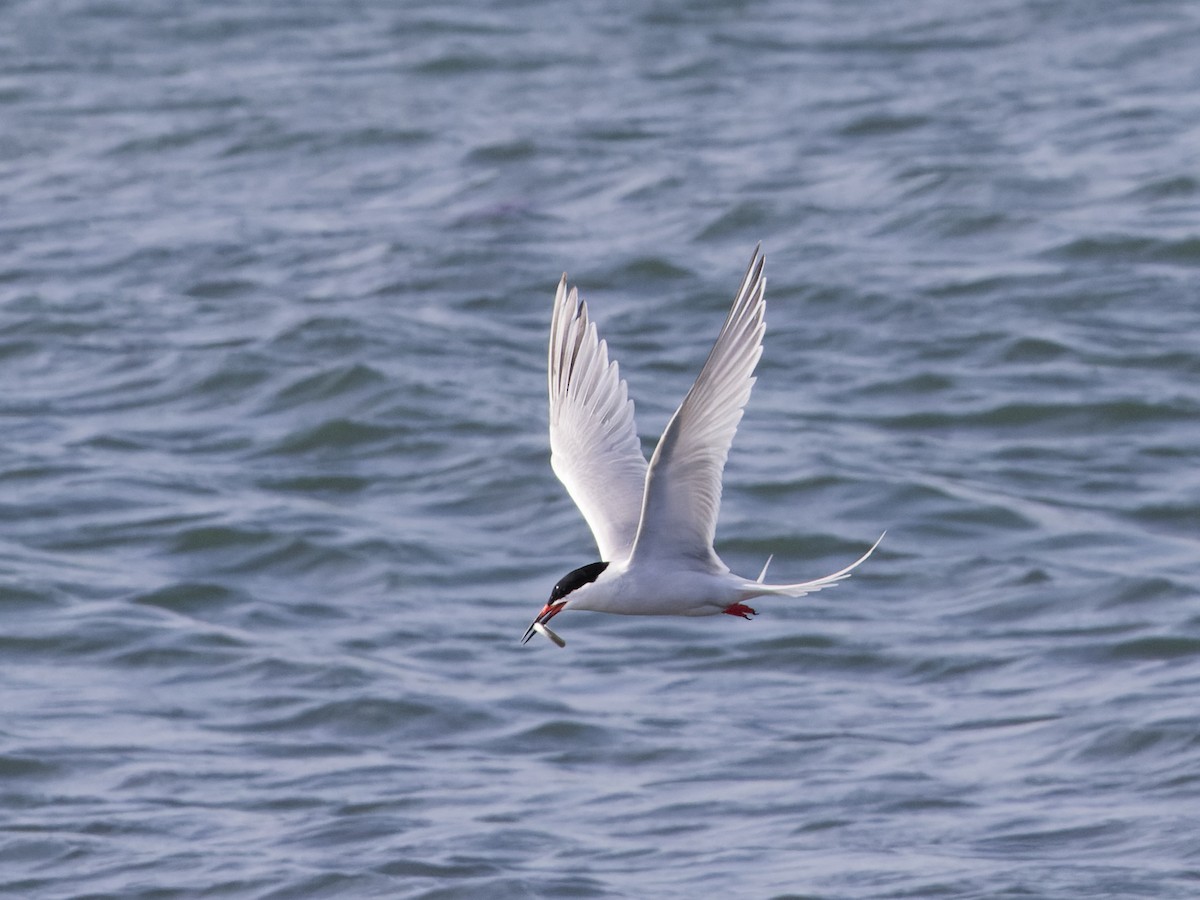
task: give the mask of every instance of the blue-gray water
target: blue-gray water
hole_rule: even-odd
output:
[[[855,3],[178,3],[15,0],[0,12],[0,895],[27,898],[1197,897],[1200,889],[1200,11],[1192,0]],[[717,548],[736,570],[802,580],[843,566],[888,528],[881,551],[842,587],[801,599],[758,602],[759,619],[654,620],[567,613],[555,622],[568,648],[517,640],[559,576],[595,557],[589,533],[547,465],[543,361],[550,303],[562,270],[579,283],[630,383],[648,449],[701,364],[756,240],[768,253],[768,333],[757,386],[730,458]]]

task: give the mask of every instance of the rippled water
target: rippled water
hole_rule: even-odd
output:
[[[16,897],[823,897],[1193,897],[1200,894],[1200,66],[1200,14],[1191,2],[509,4],[17,2],[0,5],[0,796],[0,893]],[[551,296],[563,268],[580,284],[632,387],[648,449],[701,364],[755,241],[768,251],[768,334],[757,387],[729,461],[718,548],[735,569],[801,579],[839,568],[887,527],[880,552],[836,592],[761,604],[758,620],[640,620],[573,613],[557,621],[569,647],[516,643],[557,577],[595,557],[588,531],[547,466],[543,358]]]

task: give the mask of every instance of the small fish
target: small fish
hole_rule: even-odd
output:
[[[539,622],[535,622],[532,629],[543,634],[561,648],[566,646],[566,641],[556,633],[544,625]]]

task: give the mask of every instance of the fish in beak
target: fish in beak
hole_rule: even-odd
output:
[[[522,644],[527,643],[532,637],[534,633],[541,633],[560,647],[565,647],[566,643],[560,636],[546,626],[547,622],[563,609],[566,601],[562,599],[546,604],[527,630],[521,641]]]

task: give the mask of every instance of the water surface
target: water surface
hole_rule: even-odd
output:
[[[0,893],[17,897],[596,897],[1194,897],[1200,889],[1195,809],[1200,798],[1200,228],[1200,14],[1187,2],[650,4],[127,4],[7,3],[0,43],[0,810]],[[569,647],[516,642],[557,578],[595,557],[591,536],[548,467],[543,368],[550,304],[562,270],[579,283],[631,386],[648,450],[699,368],[756,241],[768,255],[768,333],[758,383],[730,457],[717,548],[736,570],[801,580],[842,567],[888,528],[879,553],[842,587],[796,601],[760,602],[757,620],[646,621],[577,613],[555,621]]]

